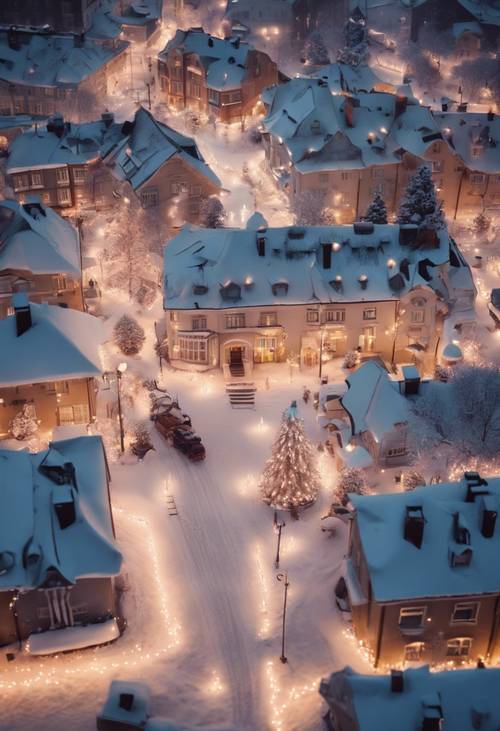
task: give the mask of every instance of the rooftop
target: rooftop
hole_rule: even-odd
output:
[[[449,238],[445,229],[438,231],[437,248],[415,248],[404,243],[405,229],[395,225],[354,224],[325,227],[283,227],[258,230],[229,228],[207,229],[187,225],[165,246],[164,263],[164,308],[181,309],[216,309],[252,306],[333,303],[398,299],[417,285],[427,285],[441,292],[442,282],[435,267],[449,261]],[[263,250],[260,257],[258,250],[259,239]]]
[[[100,376],[102,371],[99,347],[104,340],[102,324],[99,319],[85,313],[53,305],[29,303],[31,323],[27,330],[18,336],[16,325],[16,314],[11,315],[0,321],[0,387],[9,387],[19,385]],[[13,304],[24,306],[28,299],[23,295],[15,295],[18,301]]]
[[[38,202],[22,204],[12,200],[0,200],[0,272],[10,269],[24,271],[36,274],[65,274],[80,277],[80,262],[78,236],[74,227],[51,209]]]
[[[54,569],[66,580],[73,584],[78,578],[113,576],[119,573],[122,559],[120,552],[116,548],[108,493],[107,466],[101,436],[86,436],[51,443],[48,449],[32,454],[25,451],[0,450],[0,560],[6,570],[0,571],[0,591],[35,588],[43,584],[49,571]],[[74,466],[74,480],[69,476]]]
[[[484,530],[485,510],[500,511],[500,478],[486,478],[485,484],[477,488],[488,494],[478,496],[471,501],[466,477],[459,482],[421,487],[412,491],[365,496],[349,495],[355,507],[361,541],[375,599],[380,602],[443,596],[470,596],[500,592],[500,565],[497,559],[500,549],[500,525],[493,524],[493,534],[487,538]],[[423,538],[420,548],[403,537],[407,507],[421,508],[424,518]],[[472,551],[469,564],[454,564],[453,556],[462,556],[466,550]],[[466,526],[468,542],[463,543],[457,533],[457,525]]]
[[[402,674],[402,692],[391,691],[391,675],[362,675],[347,667],[321,681],[320,692],[330,706],[344,709],[345,716],[351,720],[353,731],[380,731],[382,719],[384,731],[401,731],[401,720],[404,719],[404,731],[421,731],[427,706],[431,714],[435,705],[443,722],[443,728],[453,731],[472,731],[477,728],[492,729],[497,728],[500,721],[500,706],[497,699],[500,680],[500,669],[473,669],[436,672],[431,672],[427,666],[405,670]]]

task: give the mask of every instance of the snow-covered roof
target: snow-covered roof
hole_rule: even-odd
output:
[[[500,668],[463,669],[451,671],[431,672],[428,666],[405,669],[402,674],[402,692],[396,692],[391,689],[391,675],[360,675],[348,667],[321,681],[320,692],[331,707],[343,708],[343,718],[351,719],[351,729],[358,731],[401,731],[403,720],[405,731],[420,731],[424,728],[423,721],[426,705],[436,721],[436,712],[432,713],[432,705],[442,710],[443,728],[455,731],[471,731],[475,728],[497,728],[500,721],[500,705],[498,701],[498,690],[500,683]],[[473,722],[475,717],[479,718],[479,723]]]
[[[460,482],[422,487],[412,491],[365,496],[349,495],[356,509],[356,518],[374,597],[379,602],[442,596],[461,596],[493,593],[498,594],[500,590],[500,565],[498,558],[500,547],[500,526],[497,521],[492,537],[485,537],[481,531],[484,500],[491,511],[500,511],[500,478],[486,478],[484,489],[488,494],[486,498],[476,497],[475,501],[467,502],[468,487],[465,478]],[[422,508],[424,521],[423,538],[420,548],[404,538],[404,527],[407,507]],[[452,554],[462,553],[466,548],[472,551],[470,565],[452,565]],[[468,529],[469,544],[456,542],[455,526],[459,523]]]
[[[114,122],[108,123],[102,120],[78,124],[71,122],[65,122],[61,135],[44,127],[38,127],[18,136],[10,145],[7,166],[7,174],[40,168],[51,167],[58,167],[68,164],[84,164],[96,159],[103,157],[126,136],[123,132],[123,125]]]
[[[445,228],[439,231],[439,246],[434,249],[412,249],[400,242],[400,227],[396,225],[376,225],[366,233],[360,233],[356,224],[319,227],[290,227],[268,228],[263,231],[230,228],[206,229],[187,225],[165,246],[164,263],[164,306],[168,309],[218,309],[265,305],[269,306],[390,300],[399,298],[418,285],[441,287],[441,280],[426,261],[437,265],[447,263],[449,255],[449,239]],[[331,248],[331,269],[323,266],[323,246]],[[265,256],[258,256],[257,241],[264,238]],[[404,271],[408,263],[408,278],[399,272],[400,264]],[[422,279],[425,267],[431,280]],[[366,277],[361,287],[360,277]]]
[[[135,115],[131,132],[123,139],[121,143],[110,152],[106,160],[116,177],[122,180],[127,180],[135,190],[141,186],[166,162],[172,157],[176,155],[197,172],[206,177],[217,187],[222,187],[219,179],[204,160],[198,148],[194,139],[181,134],[170,127],[156,120],[151,113],[141,106]]]
[[[461,22],[453,23],[452,28],[452,33],[455,39],[459,39],[464,33],[469,33],[481,36],[483,32],[481,27],[479,23],[475,21],[470,21],[466,22]]]
[[[30,35],[24,34],[18,49],[10,48],[7,41],[7,32],[3,30],[0,34],[0,80],[23,85],[51,87],[60,86],[76,86],[127,49],[129,44],[123,41],[119,41],[112,45],[105,45],[85,38],[76,43],[73,34],[62,34],[58,35],[37,33]]]
[[[377,165],[400,163],[402,149],[420,157],[434,140],[441,138],[440,130],[429,109],[419,104],[415,98],[380,92],[360,92],[354,95],[341,95],[331,89],[327,78],[295,78],[284,84],[276,87],[271,101],[271,92],[266,92],[265,101],[270,105],[267,115],[263,120],[264,129],[286,146],[292,163],[298,171],[302,173],[340,169],[355,169]]]
[[[48,571],[54,568],[69,582],[74,583],[78,578],[111,576],[119,574],[122,558],[115,544],[108,492],[107,467],[101,436],[86,436],[63,441],[52,442],[46,450],[32,454],[25,451],[0,450],[0,564],[8,570],[0,572],[0,591],[35,588],[44,583]],[[68,463],[75,467],[75,485],[68,476],[64,484],[59,484],[43,471],[44,465],[62,469]],[[74,507],[75,521],[61,528],[57,505],[66,505],[68,516]]]
[[[376,72],[372,67],[366,64],[361,64],[357,66],[336,62],[322,68],[320,78],[327,81],[331,93],[334,94],[369,92],[377,90],[377,87],[392,85],[380,76],[380,72]],[[398,78],[398,84],[402,83],[403,77]],[[396,89],[394,86],[393,90],[395,93]]]
[[[491,25],[500,26],[500,6],[497,0],[458,0],[461,5],[482,24]]]
[[[407,421],[409,410],[408,404],[404,396],[399,393],[398,384],[390,379],[386,370],[374,361],[368,361],[362,365],[353,373],[347,377],[346,381],[349,387],[341,399],[343,407],[349,414],[352,421],[354,434],[359,434],[365,431],[370,431],[379,443],[385,434],[393,429],[396,425]]]
[[[456,153],[470,170],[488,173],[500,173],[500,116],[490,113],[469,112],[465,113],[451,112],[444,113],[434,113],[434,117],[442,132],[443,137],[448,143],[452,151]]]
[[[14,269],[39,274],[65,274],[80,277],[79,243],[77,233],[73,226],[51,209],[38,202],[22,204],[12,200],[0,200],[0,273],[8,269]]]
[[[98,347],[104,340],[104,333],[100,320],[88,314],[55,305],[39,304],[30,303],[32,325],[18,337],[16,327],[16,315],[11,315],[0,321],[0,387],[100,376],[103,371]]]
[[[195,54],[199,60],[206,73],[206,83],[209,88],[222,91],[240,88],[247,71],[246,67],[247,57],[252,48],[249,44],[239,39],[221,38],[204,32],[203,28],[191,28],[187,31],[178,29],[175,35],[167,44],[164,50],[159,54],[159,58],[165,58],[173,49],[179,49],[184,54]]]
[[[33,126],[34,126],[35,122],[41,122],[47,120],[45,118],[27,114],[18,114],[14,115],[0,115],[0,130],[6,130],[18,128],[24,128],[28,129]]]

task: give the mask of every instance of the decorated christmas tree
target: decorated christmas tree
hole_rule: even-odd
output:
[[[445,224],[444,215],[442,209],[442,202],[437,200],[436,191],[429,166],[422,165],[409,180],[404,196],[401,202],[398,219],[399,224],[413,224],[432,229],[441,229]]]
[[[24,405],[21,410],[15,415],[10,424],[10,430],[13,437],[20,441],[28,439],[38,432],[38,422],[33,413],[33,409],[28,405]]]
[[[295,400],[289,408],[285,410],[279,434],[273,446],[271,458],[267,461],[260,483],[260,488],[262,495],[263,501],[274,508],[295,512],[299,509],[310,506],[316,499],[320,488],[320,477],[315,464],[315,454],[311,443],[305,434],[303,420],[298,417]]]
[[[381,195],[377,192],[374,197],[367,210],[364,219],[365,220],[375,224],[387,224],[387,210],[385,202]]]
[[[344,26],[343,32],[344,36],[344,47],[338,51],[337,58],[338,62],[354,66],[367,63],[369,57],[367,33],[366,20],[360,12],[359,14],[353,14],[347,21]]]

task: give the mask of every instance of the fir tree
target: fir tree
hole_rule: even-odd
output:
[[[12,436],[16,439],[21,441],[32,437],[38,430],[38,420],[33,416],[32,411],[28,404],[25,404],[20,412],[17,413],[10,424],[10,429]]]
[[[481,236],[485,234],[489,229],[491,224],[491,220],[483,211],[474,218],[472,228],[473,231],[476,236]]]
[[[219,198],[212,196],[203,200],[200,211],[200,218],[201,224],[207,228],[218,228],[223,227],[227,215],[223,205]]]
[[[357,66],[368,61],[369,54],[368,49],[367,30],[365,18],[361,14],[349,18],[344,26],[344,47],[338,51],[337,58],[338,62],[353,66]]]
[[[114,341],[123,354],[128,355],[135,355],[141,351],[145,338],[145,334],[143,329],[135,319],[125,314],[118,321],[113,329]]]
[[[304,47],[304,59],[307,64],[314,65],[326,65],[330,63],[328,51],[321,34],[317,31],[313,31],[309,36]]]
[[[260,483],[260,488],[264,502],[275,508],[294,511],[310,506],[317,498],[320,487],[320,477],[315,464],[315,454],[311,443],[305,434],[303,420],[297,416],[297,405],[295,400],[284,413],[279,434],[273,446],[272,455],[266,464]]]
[[[435,187],[429,166],[422,165],[410,179],[407,186],[405,194],[401,202],[398,218],[398,224],[416,224],[421,227],[439,230],[445,225],[442,202],[437,199]]]
[[[375,224],[387,224],[387,210],[385,202],[380,193],[376,192],[374,197],[367,210],[364,219]]]
[[[359,494],[360,495],[371,494],[366,482],[365,474],[362,469],[356,468],[344,468],[340,471],[335,496],[338,501],[344,505],[348,503],[348,497],[349,493]]]

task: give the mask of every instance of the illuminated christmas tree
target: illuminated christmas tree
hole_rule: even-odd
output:
[[[279,434],[272,448],[272,455],[267,462],[259,485],[262,495],[263,501],[274,508],[292,511],[294,514],[298,509],[310,506],[316,500],[320,487],[320,477],[316,467],[316,459],[312,444],[305,434],[303,420],[297,416],[297,405],[295,400],[284,413]]]

